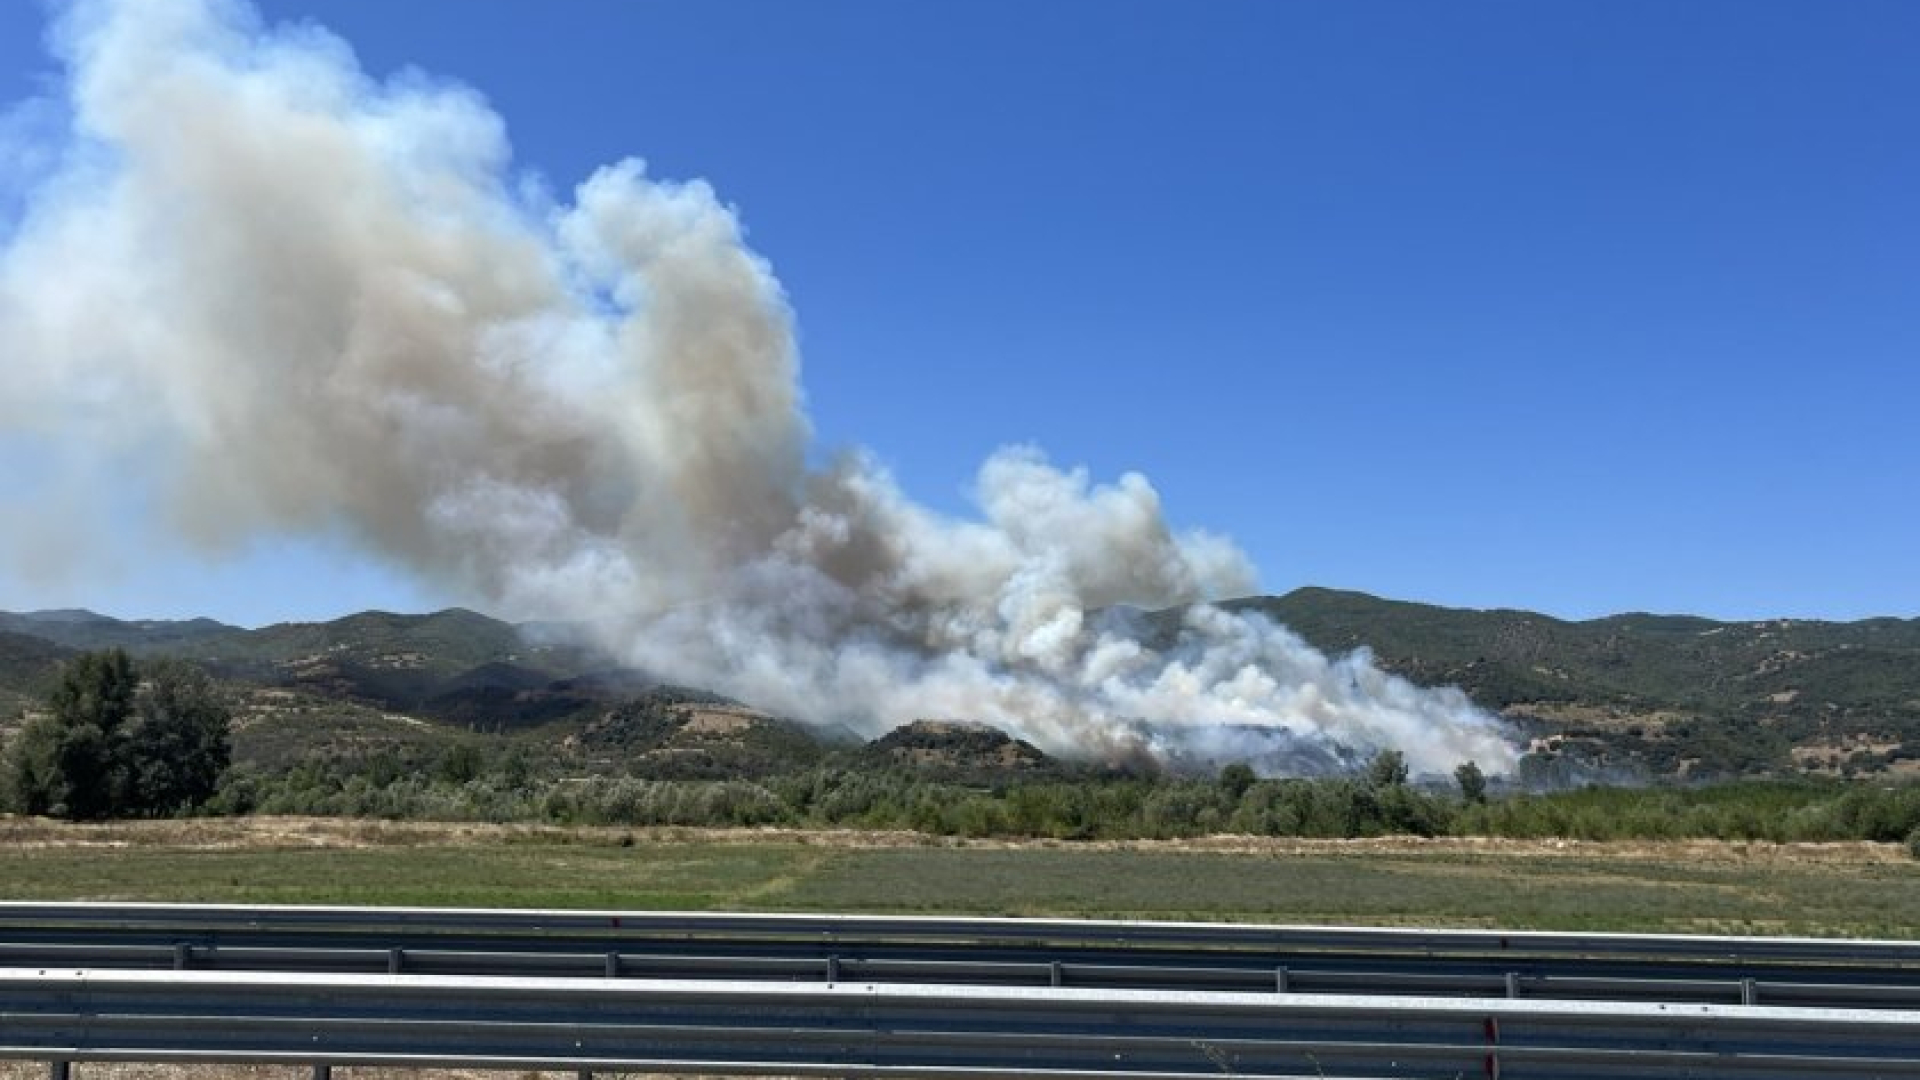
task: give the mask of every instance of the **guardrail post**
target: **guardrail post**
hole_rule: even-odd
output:
[[[604,964],[605,977],[610,979],[619,977],[621,968],[620,961],[620,954],[616,951],[611,951],[606,954]]]
[[[173,967],[177,970],[185,970],[191,966],[192,946],[187,943],[181,942],[174,945]]]
[[[312,1080],[331,1080],[331,1066],[324,1064],[317,1064],[312,1067]]]
[[[1289,992],[1290,981],[1288,968],[1284,965],[1276,967],[1275,978],[1275,990],[1279,993],[1285,993]]]
[[[1050,962],[1050,985],[1055,988],[1062,987],[1064,983],[1063,965],[1059,961]]]
[[[389,949],[388,958],[388,974],[396,974],[401,972],[404,961],[403,949],[398,948]]]
[[[49,1074],[50,1080],[70,1080],[71,1073],[70,1068],[70,1063],[65,1061],[55,1061],[50,1063],[50,1069]]]
[[[1506,997],[1516,999],[1521,996],[1519,976],[1517,972],[1508,972],[1505,976]]]
[[[1741,987],[1742,997],[1742,1004],[1748,1006],[1758,1005],[1758,991],[1756,980],[1752,978],[1742,979]]]

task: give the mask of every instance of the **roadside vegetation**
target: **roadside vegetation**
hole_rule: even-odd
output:
[[[1469,799],[1457,791],[1356,778],[1257,780],[1244,784],[1221,780],[1140,777],[1018,781],[992,786],[957,785],[898,771],[877,773],[831,766],[754,781],[698,781],[611,777],[540,779],[512,764],[488,763],[464,780],[429,762],[354,768],[314,761],[280,775],[231,774],[205,812],[630,826],[768,826],[917,831],[937,836],[1040,838],[1063,840],[1176,839],[1223,833],[1281,837],[1350,838],[1392,835],[1627,840],[1714,839],[1738,841],[1920,843],[1920,784],[1880,785],[1835,780],[1745,781],[1690,787],[1595,787],[1544,794],[1508,793]]]

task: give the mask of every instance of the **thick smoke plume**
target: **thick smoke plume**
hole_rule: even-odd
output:
[[[582,620],[641,667],[806,719],[872,732],[921,716],[996,723],[1053,750],[1267,761],[1272,769],[1328,767],[1376,748],[1400,747],[1417,770],[1442,771],[1467,758],[1504,772],[1515,757],[1498,724],[1453,691],[1425,691],[1381,672],[1364,653],[1328,659],[1273,622],[1196,605],[1174,632],[1143,645],[1120,610],[1204,602],[1254,587],[1247,559],[1224,539],[1170,531],[1154,489],[1137,474],[1099,485],[1025,447],[998,452],[979,470],[976,519],[954,520],[911,502],[870,458],[856,452],[811,471],[791,315],[768,265],[744,245],[738,220],[704,183],[658,181],[633,159],[602,169],[561,199],[516,176],[501,121],[474,92],[421,77],[372,81],[342,42],[313,27],[270,28],[242,6],[210,0],[114,0],[70,9],[51,38],[65,68],[64,101],[39,103],[0,156],[15,180],[0,258],[0,431],[145,477],[181,533],[215,548],[264,534],[343,533],[376,555],[507,615]]]

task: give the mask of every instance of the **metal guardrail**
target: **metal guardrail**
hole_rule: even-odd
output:
[[[351,1065],[932,1077],[1479,1077],[1920,1078],[1920,942],[1006,919],[439,909],[0,903],[0,1056],[54,1061],[55,1078],[73,1061],[242,1062]]]
[[[150,905],[0,904],[0,966],[523,976],[958,984],[1234,992],[1265,991],[1920,1009],[1920,942],[1310,927],[1218,924],[806,915]]]
[[[1920,971],[1920,940],[1894,940],[1352,927],[1189,922],[801,914],[372,907],[0,902],[0,929],[31,926],[155,927],[182,930],[399,931],[440,935],[470,933],[563,936],[570,934],[778,939],[1044,942],[1105,943],[1131,947],[1242,948],[1387,951],[1431,955],[1478,954],[1696,959],[1747,963],[1870,962],[1902,964]]]
[[[1523,1080],[1689,1077],[1699,1080],[1858,1080],[1920,1077],[1920,1012],[1282,994],[1234,994],[1032,988],[627,980],[456,978],[415,975],[297,975],[270,973],[27,971],[0,971],[0,1057],[76,1061],[113,1060],[594,1070],[883,1077],[1003,1077],[1199,1079],[1203,1077],[1472,1078]]]

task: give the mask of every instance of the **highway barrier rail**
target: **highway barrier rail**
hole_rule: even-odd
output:
[[[148,905],[0,904],[0,1057],[54,1062],[127,1061],[357,1065],[834,1076],[1051,1077],[1607,1078],[1920,1078],[1920,942],[1411,930],[1208,924],[845,916]]]
[[[69,971],[0,971],[0,1055],[42,1059],[228,1062],[868,1076],[1275,1077],[1726,1077],[1730,1078],[1909,1077],[1920,1075],[1920,1013],[1725,1006],[1017,988],[658,980],[505,979],[481,977]]]
[[[981,919],[819,915],[136,904],[0,904],[0,967],[171,968],[190,970],[646,978],[955,984],[1239,992],[1259,991],[1786,1005],[1806,1007],[1920,1009],[1920,941],[1483,931],[1041,919]]]

